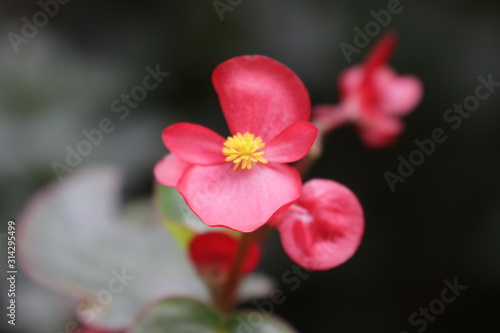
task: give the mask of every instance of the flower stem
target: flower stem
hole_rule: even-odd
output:
[[[222,290],[216,302],[217,307],[225,314],[229,314],[233,309],[235,304],[238,285],[242,276],[241,271],[249,249],[252,243],[255,242],[261,243],[271,229],[268,225],[265,225],[253,232],[247,233],[243,233],[240,239],[237,251],[232,265],[227,278],[223,285]]]

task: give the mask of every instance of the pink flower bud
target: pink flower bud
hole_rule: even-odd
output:
[[[326,270],[337,266],[350,259],[359,246],[364,229],[364,218],[362,208],[356,196],[346,187],[332,180],[318,179],[313,179],[304,184],[301,197],[289,210],[276,219],[276,224],[279,230],[283,247],[290,258],[302,267],[313,270]]]

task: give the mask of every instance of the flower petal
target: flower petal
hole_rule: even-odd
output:
[[[358,91],[360,88],[364,75],[364,67],[360,65],[355,66],[351,67],[342,71],[339,76],[339,93],[341,98],[344,99],[349,95]]]
[[[372,78],[370,85],[363,85],[361,81],[364,71],[363,67],[353,67],[341,73],[340,80],[340,89],[344,104],[348,101],[354,98],[357,102],[360,114],[372,114],[402,116],[408,114],[417,106],[421,99],[423,94],[423,90],[421,82],[417,77],[409,75],[400,76],[390,66],[384,65],[374,71]]]
[[[393,53],[398,41],[398,37],[396,33],[392,32],[388,32],[383,35],[377,42],[370,51],[366,58],[364,62],[365,71],[364,83],[367,85],[372,78],[372,74],[385,64],[388,63]]]
[[[409,75],[400,76],[391,70],[381,68],[376,76],[376,84],[380,90],[379,107],[382,112],[386,114],[397,115],[402,116],[407,114],[414,110],[422,98],[423,92],[423,88],[421,82],[417,77]]]
[[[312,123],[304,121],[299,121],[285,129],[272,140],[263,148],[264,156],[269,162],[282,163],[287,163],[297,161],[306,155],[311,148],[318,134],[318,129]]]
[[[326,270],[337,266],[348,260],[355,252],[359,246],[364,229],[364,220],[362,208],[357,198],[348,188],[334,181],[321,179],[313,179],[304,184],[302,194],[298,202],[285,213],[277,218],[277,222],[284,249],[291,259],[301,266],[313,270]]]
[[[184,171],[192,165],[181,160],[172,154],[168,154],[167,156],[162,159],[155,165],[154,170],[154,174],[157,181],[161,184],[165,186],[175,187],[184,172]]]
[[[404,125],[398,118],[389,116],[378,116],[369,118],[365,123],[361,123],[358,127],[358,131],[365,145],[371,148],[381,148],[389,146],[393,144],[404,129]]]
[[[311,110],[309,94],[300,79],[288,68],[275,60],[262,56],[242,56],[231,59],[219,65],[213,72],[212,80],[220,101],[222,109],[230,130],[233,135],[239,132],[243,134],[247,132],[261,137],[264,142],[268,142],[286,128],[296,122],[302,120],[309,120]]]
[[[230,162],[224,165],[202,166],[194,166],[186,171],[177,186],[178,191],[182,194],[192,211],[206,224],[213,227],[225,227],[242,232],[252,232],[267,222],[278,210],[286,208],[299,198],[301,187],[301,179],[297,170],[289,165],[276,164],[272,163],[264,164],[257,163],[249,170],[234,170]]]
[[[185,162],[193,164],[210,165],[212,164],[223,163],[225,159],[222,150],[225,139],[215,132],[203,126],[190,123],[178,123],[168,127],[163,131],[162,136],[164,144],[172,153]]]

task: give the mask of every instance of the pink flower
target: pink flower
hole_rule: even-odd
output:
[[[341,73],[339,80],[341,103],[335,106],[321,105],[314,109],[319,121],[326,130],[337,126],[347,120],[356,123],[361,138],[366,145],[373,148],[379,148],[392,144],[403,130],[404,126],[400,118],[409,113],[416,107],[422,98],[423,90],[420,80],[411,75],[400,76],[392,68],[386,64],[392,54],[397,42],[397,36],[392,33],[388,33],[379,41],[368,55],[364,63],[348,69]]]
[[[291,70],[274,60],[261,56],[242,56],[228,60],[217,67],[213,73],[212,80],[231,134],[227,139],[205,127],[190,123],[180,123],[170,126],[163,131],[163,141],[171,153],[157,164],[154,171],[157,181],[166,186],[175,186],[184,198],[191,209],[206,225],[227,227],[242,232],[254,231],[298,199],[302,185],[298,170],[284,163],[297,161],[308,153],[317,135],[317,128],[308,121],[310,116],[310,101],[308,93],[302,82]]]
[[[355,252],[359,246],[364,229],[364,220],[362,208],[356,196],[346,187],[332,180],[314,179],[304,184],[300,199],[283,214],[276,218],[275,222],[279,230],[283,248],[290,258],[302,267],[313,270],[326,270],[337,266],[348,260]]]

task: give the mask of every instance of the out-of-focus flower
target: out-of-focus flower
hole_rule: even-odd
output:
[[[189,245],[189,253],[191,260],[196,267],[199,273],[205,280],[217,285],[224,282],[234,262],[239,242],[237,238],[224,232],[209,232],[202,234],[196,235],[191,241]],[[260,261],[260,248],[258,244],[254,242],[250,245],[241,269],[241,274],[247,274],[254,270]]]
[[[355,252],[360,244],[364,228],[364,218],[362,208],[356,196],[346,187],[332,180],[318,179],[313,179],[304,184],[300,199],[283,214],[276,218],[275,222],[279,230],[281,239],[284,249],[291,259],[304,268],[315,270],[326,270],[337,266],[348,260]]]
[[[368,146],[372,148],[379,148],[392,144],[404,129],[404,125],[400,118],[414,110],[422,98],[423,90],[420,80],[414,76],[406,75],[398,75],[387,63],[392,54],[397,42],[397,36],[393,33],[388,33],[379,41],[368,55],[363,64],[352,67],[342,72],[339,77],[340,95],[340,103],[336,105],[318,105],[314,110],[316,123],[326,131],[330,130],[346,122],[351,122],[355,123],[362,140]]]
[[[262,56],[242,56],[228,60],[217,67],[213,73],[212,80],[231,134],[227,139],[205,127],[190,123],[178,123],[166,128],[163,133],[163,141],[171,153],[154,167],[156,179],[165,186],[175,186],[184,198],[191,209],[207,225],[225,227],[243,232],[251,232],[263,225],[279,212],[283,211],[299,198],[302,184],[298,171],[285,163],[297,161],[308,153],[317,135],[317,128],[308,121],[310,116],[310,102],[308,92],[298,77],[288,68],[275,60]]]

